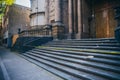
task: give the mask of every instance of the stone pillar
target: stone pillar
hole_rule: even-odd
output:
[[[72,9],[73,5],[72,4],[73,0],[68,0],[68,10],[69,16],[68,14],[69,26],[69,30],[68,39],[72,39],[72,35],[73,31],[72,33],[73,21],[73,10]]]
[[[73,31],[72,35],[72,39],[75,39],[76,29],[76,0],[73,0],[73,9],[72,7],[73,11],[73,22],[72,33]]]
[[[73,4],[74,8],[73,11],[74,9],[74,22],[73,20],[74,24],[74,28],[73,31],[74,33],[74,38],[76,33],[77,33],[77,0],[73,0]]]
[[[45,24],[49,24],[49,7],[48,9],[49,5],[49,0],[45,0],[45,4],[46,2],[45,7],[45,18],[46,20],[45,19]]]
[[[55,22],[52,27],[52,34],[54,39],[63,39],[64,37],[64,27],[61,21],[61,0],[55,0]]]
[[[55,22],[61,22],[61,0],[55,0]]]
[[[78,9],[77,7],[78,15],[78,29],[77,38],[80,39],[81,39],[81,35],[82,31],[81,28],[82,30],[82,23],[81,10],[81,0],[77,0],[77,2],[78,6],[77,4]]]
[[[115,37],[120,43],[120,6],[118,7],[116,7],[115,10],[116,15],[115,16],[116,21],[117,19],[117,24],[118,24],[115,31]]]
[[[49,0],[45,0],[45,25],[44,29],[48,32],[50,33],[45,35],[49,36],[47,35],[52,36],[52,28],[50,24],[49,23]]]

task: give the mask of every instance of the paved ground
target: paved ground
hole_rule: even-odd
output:
[[[3,72],[1,66],[1,59],[0,61],[0,80],[4,80]]]
[[[8,50],[2,47],[0,47],[0,57],[3,64],[3,65],[2,67],[5,78],[5,80],[64,80],[62,79],[61,78],[56,76],[45,70],[31,63],[15,54],[16,53],[11,52]],[[3,77],[3,75],[1,75],[2,70],[0,68],[0,78],[1,78],[0,80],[4,80]]]

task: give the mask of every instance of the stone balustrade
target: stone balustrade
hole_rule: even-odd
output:
[[[47,37],[48,35],[48,37],[52,36],[52,31],[50,27],[44,27],[40,29],[35,29],[27,30],[20,32],[19,35],[21,37]]]

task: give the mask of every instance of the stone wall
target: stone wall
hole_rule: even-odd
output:
[[[22,30],[21,31],[25,30],[30,29],[30,25],[29,27],[30,22],[30,18],[29,17],[30,13],[30,9],[27,7],[25,7],[20,5],[14,4],[16,5],[13,5],[9,7],[8,18],[8,29],[9,33],[8,31],[10,37],[11,34],[11,36],[15,34],[18,34],[18,29]]]

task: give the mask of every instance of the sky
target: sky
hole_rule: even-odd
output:
[[[30,7],[30,0],[16,0],[16,2],[14,3],[21,5],[28,7]]]

